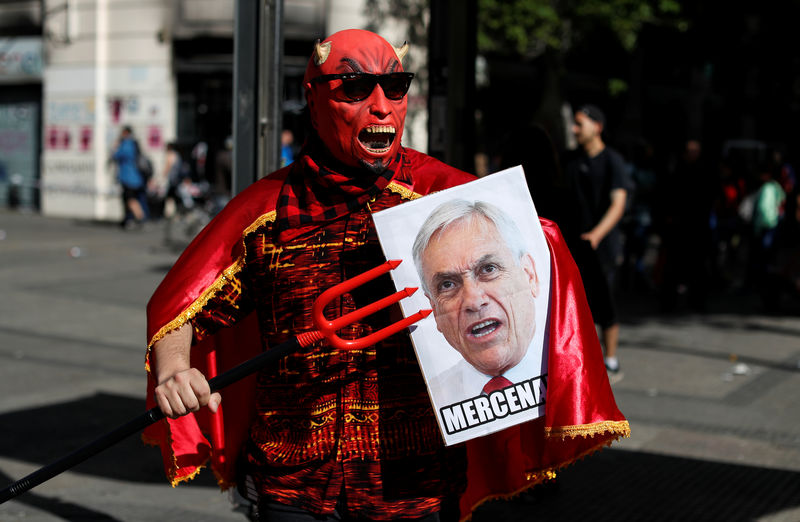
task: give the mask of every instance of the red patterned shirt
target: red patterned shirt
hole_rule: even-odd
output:
[[[445,449],[407,332],[403,332],[364,350],[338,351],[323,341],[281,360],[278,366],[262,371],[257,383],[256,417],[252,425],[247,450],[248,467],[260,495],[317,513],[331,513],[341,499],[349,512],[374,520],[421,516],[438,510],[442,498],[464,489],[465,460],[462,447]],[[278,244],[270,218],[246,234],[244,265],[192,320],[198,340],[256,311],[264,347],[277,344],[297,334],[314,329],[310,313],[314,300],[322,291],[384,262],[370,213],[402,203],[404,197],[389,186],[364,208],[287,242]],[[394,291],[388,276],[330,303],[326,311],[327,318],[340,316]],[[351,325],[339,335],[344,338],[362,337],[400,317],[398,308]]]

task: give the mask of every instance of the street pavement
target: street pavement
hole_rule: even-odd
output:
[[[706,313],[660,315],[652,295],[635,291],[622,294],[620,357],[625,377],[613,386],[617,402],[631,424],[632,436],[562,470],[554,483],[532,489],[512,499],[487,502],[474,513],[473,521],[529,520],[736,521],[800,522],[800,315],[764,314],[754,297],[739,292],[717,291],[712,295]],[[111,224],[0,211],[0,489],[144,412],[145,303],[180,251],[165,242],[163,227],[155,223],[141,230],[125,231]],[[245,521],[244,509],[220,492],[210,471],[201,473],[193,482],[173,488],[165,481],[159,450],[143,445],[135,435],[0,507],[0,521],[150,521],[154,520]]]

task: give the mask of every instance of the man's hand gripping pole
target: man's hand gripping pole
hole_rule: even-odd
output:
[[[208,381],[212,392],[218,391],[298,349],[306,347],[325,338],[333,347],[343,350],[365,348],[401,331],[430,314],[432,310],[421,310],[410,316],[362,338],[351,340],[341,339],[335,332],[351,324],[412,295],[418,288],[407,288],[365,306],[334,320],[328,320],[323,313],[325,306],[334,299],[394,269],[400,264],[401,260],[390,260],[381,265],[332,287],[321,294],[313,304],[312,315],[316,330],[300,334],[285,342],[280,344]],[[0,491],[0,504],[5,502],[52,478],[165,417],[160,408],[155,407],[76,451],[40,469],[17,481]]]

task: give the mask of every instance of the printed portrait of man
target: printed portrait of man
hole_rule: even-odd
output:
[[[454,403],[503,389],[541,374],[541,349],[531,350],[536,332],[536,299],[541,291],[534,258],[528,250],[523,236],[512,218],[499,208],[487,202],[456,199],[441,204],[427,218],[417,234],[412,250],[415,265],[424,291],[430,302],[437,328],[448,342],[462,356],[456,364],[430,379],[431,390],[444,405]]]

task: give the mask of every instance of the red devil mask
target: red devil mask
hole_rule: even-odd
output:
[[[377,34],[362,30],[345,30],[333,34],[321,43],[317,43],[305,73],[304,84],[312,123],[322,141],[334,158],[349,166],[365,166],[376,172],[385,169],[398,154],[407,108],[406,93],[414,74],[404,72],[401,61],[408,49],[407,43],[398,50]]]

